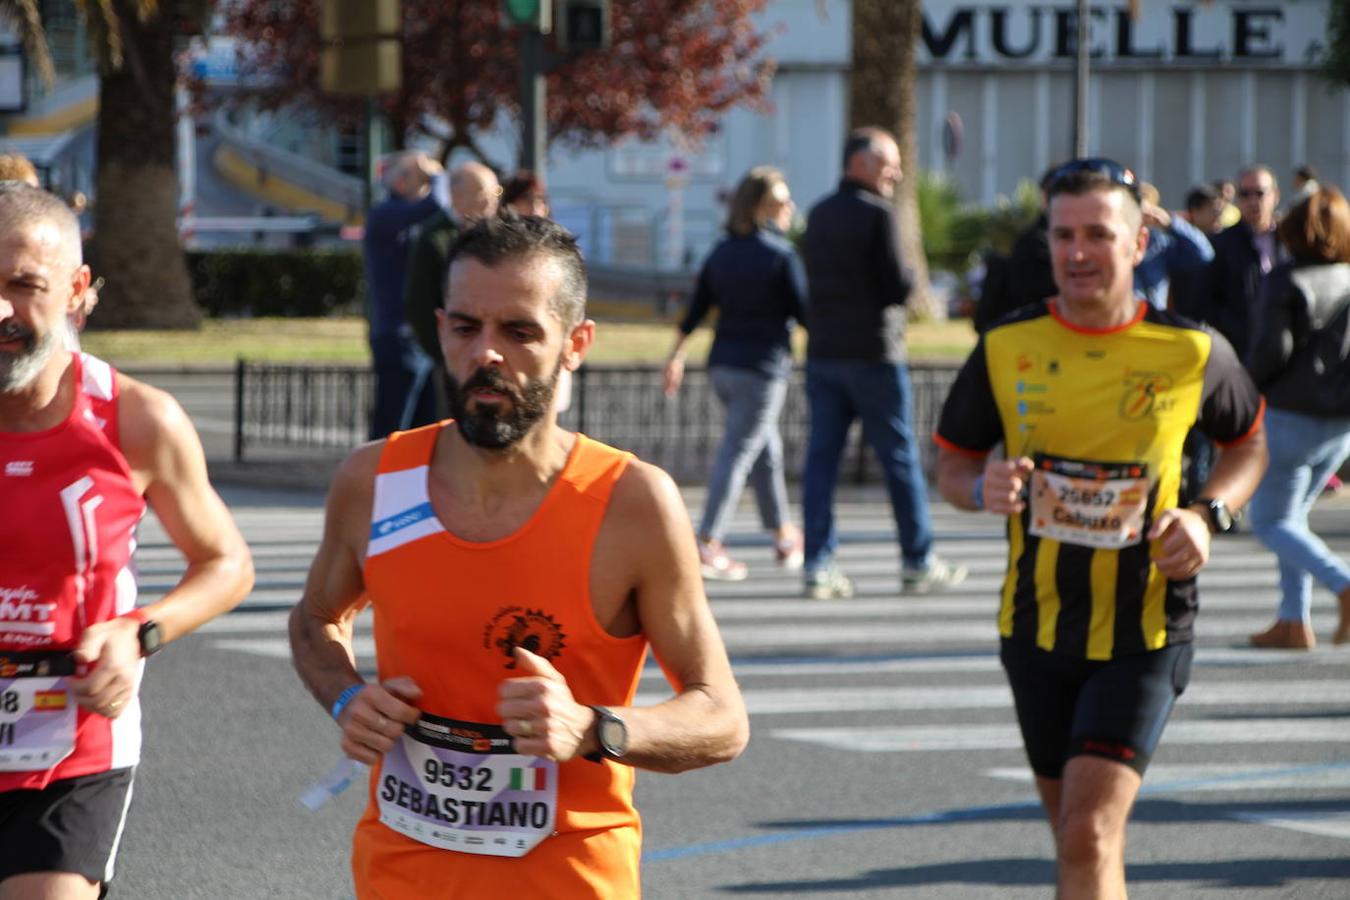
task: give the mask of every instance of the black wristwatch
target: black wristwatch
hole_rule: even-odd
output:
[[[159,651],[162,645],[162,631],[160,625],[152,620],[146,620],[139,627],[137,635],[142,657],[148,657]]]
[[[1201,497],[1189,505],[1193,507],[1203,507],[1211,532],[1215,534],[1227,533],[1234,528],[1234,518],[1223,499]]]
[[[141,608],[134,608],[123,616],[139,622],[137,638],[142,658],[148,657],[159,651],[163,643],[162,630],[159,624],[148,617]]]
[[[628,748],[628,731],[624,721],[607,708],[602,706],[591,706],[596,714],[596,732],[599,750],[584,757],[590,761],[599,762],[603,759],[617,760],[623,757]]]

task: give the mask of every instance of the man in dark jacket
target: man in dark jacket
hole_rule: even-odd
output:
[[[443,209],[422,223],[413,237],[407,260],[408,274],[403,298],[405,315],[421,348],[441,369],[442,356],[438,338],[435,311],[443,306],[449,249],[461,232],[479,220],[496,214],[501,188],[494,172],[484,164],[470,161],[457,166],[450,175],[450,210]]]
[[[1257,336],[1258,304],[1264,280],[1273,268],[1289,258],[1276,233],[1276,212],[1280,197],[1274,173],[1265,165],[1253,165],[1243,170],[1239,177],[1236,196],[1241,219],[1212,238],[1214,258],[1198,277],[1185,281],[1174,290],[1176,311],[1206,323],[1222,334],[1245,361]],[[1213,446],[1201,435],[1194,431],[1186,438],[1189,460],[1182,500],[1192,498],[1194,487],[1206,483],[1214,458]]]
[[[1257,320],[1257,305],[1263,281],[1269,272],[1289,257],[1276,235],[1276,210],[1279,204],[1279,192],[1275,177],[1267,166],[1255,165],[1244,170],[1238,179],[1237,201],[1242,219],[1213,238],[1215,254],[1195,298],[1197,307],[1193,313],[1224,335],[1243,359],[1249,353],[1254,338],[1253,329]]]
[[[430,361],[417,347],[403,316],[403,299],[409,243],[415,226],[434,214],[440,206],[431,179],[443,177],[441,165],[423,153],[410,151],[395,155],[386,165],[383,181],[390,195],[368,211],[363,244],[364,261],[369,302],[369,340],[375,377],[375,397],[370,423],[370,437],[378,440],[391,432],[434,421],[432,393],[429,387]]]
[[[844,147],[844,173],[838,189],[811,209],[802,245],[809,289],[807,391],[810,413],[810,433],[803,482],[803,512],[805,528],[805,593],[817,599],[852,596],[854,586],[832,561],[838,539],[831,506],[848,430],[856,417],[862,419],[866,437],[883,468],[901,544],[903,590],[918,593],[942,589],[964,580],[966,569],[949,565],[933,554],[925,477],[912,427],[912,402],[903,337],[905,305],[911,290],[910,274],[902,267],[891,197],[901,173],[898,146],[893,136],[879,127],[852,131]]]
[[[1039,182],[1041,211],[1036,220],[1016,237],[1009,256],[1002,258],[991,254],[988,263],[987,275],[973,323],[978,334],[982,334],[1006,315],[1029,304],[1042,302],[1057,293],[1052,270],[1048,236],[1048,218],[1045,211],[1049,184],[1059,167],[1054,165],[1043,173]]]

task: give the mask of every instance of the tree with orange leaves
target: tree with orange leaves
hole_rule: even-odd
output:
[[[599,145],[625,135],[651,139],[667,128],[695,141],[713,131],[720,117],[734,105],[762,103],[774,66],[760,54],[769,35],[758,31],[750,15],[764,8],[768,0],[613,0],[611,46],[606,50],[559,57],[548,77],[549,139],[579,146]],[[482,157],[474,136],[492,128],[501,112],[519,114],[517,33],[504,17],[502,0],[402,0],[403,88],[379,99],[398,146],[420,135],[440,143],[443,158],[462,146]],[[360,101],[323,95],[319,87],[318,0],[241,0],[225,8],[226,30],[241,40],[241,72],[267,76],[252,98],[268,110],[298,103],[356,123],[363,107]]]

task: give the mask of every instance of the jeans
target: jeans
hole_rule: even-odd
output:
[[[371,335],[369,340],[375,377],[375,396],[370,421],[370,439],[381,439],[393,432],[436,422],[436,389],[431,377],[435,365],[409,334]]]
[[[717,452],[709,484],[699,537],[720,541],[748,477],[755,494],[762,524],[766,529],[777,530],[786,523],[787,496],[783,465],[783,448],[777,422],[786,396],[787,379],[770,377],[754,370],[727,366],[712,366],[708,373],[714,391],[726,410],[725,434]]]
[[[1250,504],[1253,533],[1278,557],[1281,597],[1277,615],[1279,620],[1309,622],[1313,578],[1337,594],[1350,587],[1350,568],[1330,551],[1323,541],[1308,528],[1308,513],[1329,478],[1350,454],[1350,418],[1320,418],[1268,407],[1264,418],[1270,458],[1269,466]]]
[[[840,360],[808,360],[806,385],[810,414],[810,431],[803,481],[803,512],[805,539],[804,569],[808,574],[828,567],[837,548],[838,537],[833,516],[833,499],[848,431],[854,419],[862,419],[863,435],[882,466],[897,528],[904,567],[922,569],[929,564],[933,539],[929,515],[925,476],[920,463],[919,448],[911,429],[912,396],[907,367],[904,363],[869,363]]]

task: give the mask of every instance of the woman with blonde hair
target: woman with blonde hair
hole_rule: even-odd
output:
[[[1330,475],[1336,472],[1350,454],[1350,205],[1335,187],[1320,187],[1293,207],[1278,227],[1279,238],[1291,253],[1292,261],[1272,271],[1262,290],[1260,323],[1248,367],[1267,399],[1266,430],[1270,456],[1269,468],[1251,503],[1252,531],[1278,557],[1281,595],[1275,624],[1250,638],[1253,646],[1309,650],[1316,642],[1310,622],[1311,590],[1314,578],[1338,596],[1340,619],[1332,643],[1350,642],[1350,570],[1308,526],[1308,513]]]
[[[728,555],[721,540],[747,479],[754,490],[763,527],[773,533],[776,559],[786,568],[801,568],[802,542],[800,530],[789,521],[781,439],[778,424],[792,363],[789,341],[794,323],[803,321],[806,287],[804,268],[784,233],[791,225],[793,208],[788,187],[780,170],[767,166],[753,168],[739,183],[731,200],[726,236],[710,253],[702,268],[687,313],[679,325],[675,342],[665,369],[665,394],[673,397],[684,378],[684,348],[690,334],[714,307],[718,310],[715,336],[708,360],[708,378],[726,413],[725,434],[716,455],[698,536],[702,573],[708,579],[739,580],[746,578],[748,567]]]

